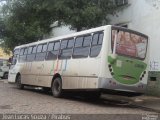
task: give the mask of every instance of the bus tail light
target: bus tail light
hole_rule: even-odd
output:
[[[146,72],[145,70],[140,78],[140,80],[142,80],[146,73]]]
[[[109,68],[110,73],[111,71],[111,75],[114,75],[113,71],[112,66],[110,63],[108,66]]]

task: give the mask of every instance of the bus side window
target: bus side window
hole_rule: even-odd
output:
[[[35,57],[36,50],[36,46],[32,46],[28,48],[27,61],[27,62],[31,62],[34,61]]]
[[[19,62],[23,63],[21,62],[25,62],[28,49],[27,47],[25,48],[21,48],[20,52],[19,61]]]
[[[47,43],[43,44],[38,45],[37,49],[36,58],[35,60],[38,61],[43,61],[45,59],[47,47]]]
[[[59,56],[60,59],[67,59],[71,58],[73,46],[74,46],[74,38],[71,38],[67,40],[63,40],[61,43],[61,46]]]
[[[91,40],[91,35],[86,35],[82,37],[82,36],[76,38],[75,42],[75,46],[73,54],[73,58],[83,58],[88,57],[89,53],[90,46]]]
[[[94,33],[92,38],[92,42],[90,55],[91,57],[95,57],[98,56],[98,55],[100,52],[102,46],[103,36],[103,32],[98,32],[100,33]]]
[[[34,46],[28,48],[28,54],[31,54],[33,47]]]
[[[46,59],[47,60],[53,60],[57,59],[58,53],[59,55],[60,41],[55,41],[57,42],[53,42],[49,43],[48,48]]]

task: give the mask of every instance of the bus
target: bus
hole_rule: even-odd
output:
[[[145,91],[147,83],[148,71],[148,56],[149,50],[148,43],[148,37],[142,33],[125,28],[111,25],[107,25],[75,33],[68,35],[57,37],[22,45],[15,47],[13,54],[12,63],[9,71],[9,75],[8,82],[15,83],[19,89],[23,89],[25,85],[26,86],[39,86],[46,90],[51,90],[54,97],[61,97],[65,90],[74,91],[81,91],[85,93],[90,91],[95,94],[89,94],[93,97],[98,97],[102,92],[107,93],[113,93],[117,94],[122,93],[125,95],[143,94]]]

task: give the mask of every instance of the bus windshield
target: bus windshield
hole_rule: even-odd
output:
[[[12,61],[12,65],[15,65],[17,61],[19,52],[19,49],[15,49],[13,53]]]
[[[144,59],[146,55],[147,49],[148,38],[145,36],[135,32],[130,31],[116,30],[112,30],[112,51],[114,47],[114,41],[116,41],[115,53],[121,55],[133,57],[140,59]]]

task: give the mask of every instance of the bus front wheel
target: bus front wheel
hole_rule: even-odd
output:
[[[62,96],[62,82],[61,78],[57,77],[57,79],[56,77],[52,83],[52,88],[51,86],[52,93],[54,97],[58,97],[57,98]]]
[[[18,75],[16,79],[16,85],[18,89],[23,89],[24,87],[23,83],[22,85],[21,82],[21,75]]]

